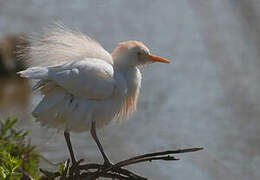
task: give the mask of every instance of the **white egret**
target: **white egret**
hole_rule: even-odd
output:
[[[138,67],[155,62],[170,63],[168,60],[150,54],[149,50],[143,43],[136,41],[128,41],[120,43],[110,55],[99,43],[80,33],[63,27],[58,27],[48,31],[40,38],[32,42],[32,45],[28,48],[29,52],[31,67],[23,71],[17,72],[21,76],[30,79],[38,80],[37,84],[32,88],[40,91],[44,97],[32,113],[32,114],[40,123],[49,127],[60,128],[66,129],[64,133],[72,159],[72,163],[76,163],[70,141],[69,131],[74,131],[79,132],[91,129],[91,134],[95,141],[104,159],[104,164],[111,164],[104,151],[96,135],[95,125],[99,128],[107,124],[113,120],[126,120],[136,109],[136,105],[141,85],[141,74]]]

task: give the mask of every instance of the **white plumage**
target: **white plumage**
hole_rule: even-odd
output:
[[[46,32],[41,38],[34,40],[29,48],[30,58],[29,60],[31,67],[24,71],[17,73],[26,78],[38,80],[34,88],[40,90],[44,97],[32,113],[36,120],[49,127],[64,128],[74,131],[80,131],[89,130],[91,126],[91,122],[95,121],[97,127],[102,127],[112,120],[126,119],[135,111],[141,82],[141,74],[137,66],[139,66],[157,61],[159,62],[170,63],[166,60],[155,56],[150,55],[148,48],[140,42],[134,41],[129,41],[121,43],[115,49],[111,55],[98,43],[77,31],[73,31],[63,27],[58,27]]]

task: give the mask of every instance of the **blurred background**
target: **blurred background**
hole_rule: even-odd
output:
[[[260,2],[256,0],[220,0],[216,1],[192,0],[166,0],[162,1],[136,0],[127,1],[117,0],[103,0],[95,1],[85,0],[65,1],[41,0],[0,0],[0,117],[4,118],[11,114],[19,119],[18,126],[32,131],[31,135],[31,141],[45,157],[53,162],[59,162],[68,156],[63,133],[41,127],[35,122],[30,113],[42,97],[36,93],[32,93],[30,88],[31,82],[16,77],[15,72],[25,68],[27,65],[18,60],[13,52],[18,44],[27,44],[26,38],[22,43],[16,39],[22,35],[29,35],[40,31],[45,27],[56,21],[61,22],[68,26],[79,30],[100,42],[110,53],[120,41],[131,40],[143,41],[150,49],[152,53],[166,58],[175,63],[168,65],[155,64],[142,69],[143,76],[142,87],[138,105],[139,109],[128,122],[120,124],[112,124],[104,129],[97,131],[107,153],[114,162],[142,153],[172,149],[195,147],[199,146],[206,147],[203,151],[179,156],[182,160],[175,162],[156,162],[136,165],[130,168],[152,179],[170,179],[181,180],[185,179],[204,180],[227,179],[256,180],[260,179],[260,92],[260,58]],[[88,132],[79,134],[72,134],[72,141],[78,158],[83,158],[87,161],[101,161],[99,153]],[[49,164],[43,161],[41,165],[51,168]]]

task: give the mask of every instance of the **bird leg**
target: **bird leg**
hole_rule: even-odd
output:
[[[68,130],[67,129],[64,131],[64,135],[67,145],[67,146],[69,150],[70,155],[71,157],[72,165],[70,169],[70,177],[72,177],[72,179],[77,179],[75,180],[79,179],[79,177],[80,171],[78,167],[79,165],[83,160],[83,159],[78,160],[80,161],[76,161],[73,150],[70,138],[70,134]],[[75,177],[74,175],[75,172]]]
[[[72,164],[76,164],[76,161],[73,150],[70,138],[70,134],[68,130],[66,129],[64,132],[64,136],[67,144],[67,148],[68,147],[72,162]]]
[[[103,148],[97,136],[96,131],[95,125],[95,121],[92,121],[91,130],[91,134],[93,138],[99,149],[99,150],[101,153],[104,160],[104,166],[105,168],[108,167],[112,166],[114,164],[111,163],[103,149]]]

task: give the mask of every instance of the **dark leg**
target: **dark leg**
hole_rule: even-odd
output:
[[[70,138],[70,134],[68,130],[66,129],[64,132],[65,139],[67,144],[67,146],[69,150],[70,155],[71,157],[72,165],[70,169],[70,176],[72,179],[73,180],[78,180],[79,178],[80,170],[78,169],[78,165],[84,160],[82,159],[78,161],[76,161],[73,150]],[[74,174],[75,172],[75,176]]]
[[[72,164],[76,164],[76,161],[73,150],[71,143],[69,130],[68,132],[67,128],[64,132],[65,139],[67,144],[67,148],[68,147],[72,162]]]
[[[104,165],[107,166],[111,166],[112,164],[105,153],[101,144],[97,136],[96,131],[95,125],[95,121],[92,121],[91,130],[91,134],[100,151],[104,160]]]

